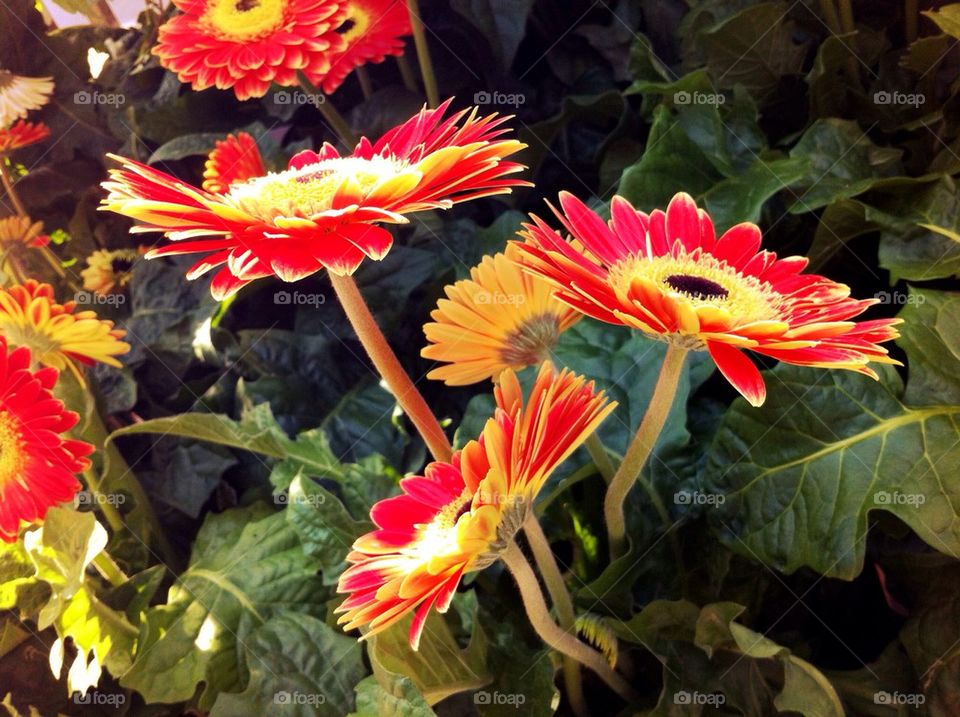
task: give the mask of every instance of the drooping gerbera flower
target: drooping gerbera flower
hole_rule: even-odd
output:
[[[54,88],[52,78],[48,77],[35,78],[19,76],[5,70],[0,69],[0,128],[8,127],[14,120],[25,117],[29,111],[38,109],[47,104]]]
[[[317,153],[305,150],[291,159],[289,169],[231,185],[225,194],[217,195],[186,185],[170,176],[139,163],[116,157],[126,169],[111,171],[112,180],[103,184],[110,193],[100,208],[132,217],[140,223],[133,231],[163,231],[175,244],[149,251],[147,258],[176,254],[207,253],[186,275],[191,280],[221,266],[210,287],[214,297],[222,300],[253,280],[274,275],[285,281],[296,281],[325,268],[339,275],[351,275],[365,258],[382,259],[392,246],[392,235],[378,223],[406,223],[404,214],[429,209],[447,209],[457,202],[506,192],[527,182],[505,178],[524,167],[503,159],[526,146],[515,140],[499,138],[506,130],[499,126],[507,119],[494,115],[478,118],[476,108],[442,119],[450,101],[435,110],[425,109],[374,143],[362,138],[352,155],[342,156],[328,143]]]
[[[344,4],[345,16],[337,30],[345,44],[342,50],[331,58],[331,67],[322,78],[314,78],[313,82],[322,88],[325,93],[332,94],[355,68],[367,63],[381,63],[388,56],[398,56],[404,53],[403,37],[412,33],[406,1],[402,0],[352,0]]]
[[[13,151],[42,141],[51,135],[48,127],[42,123],[32,123],[19,120],[7,129],[0,127],[0,155],[6,154]]]
[[[215,148],[209,155],[205,165],[202,188],[209,193],[222,194],[227,192],[231,184],[246,181],[266,174],[262,159],[254,139],[248,133],[240,132],[235,135],[229,135],[223,140],[216,142]]]
[[[26,217],[16,216],[10,216],[0,219],[0,252],[19,246],[36,247],[41,247],[49,244],[49,237],[43,234],[43,223],[39,221],[35,222]]]
[[[525,405],[516,375],[508,369],[495,389],[497,408],[478,440],[469,442],[449,463],[437,462],[428,465],[423,475],[401,480],[402,495],[375,503],[370,516],[379,528],[357,539],[347,560],[354,564],[341,575],[338,591],[352,593],[337,610],[346,631],[368,624],[365,638],[382,631],[416,609],[409,636],[411,646],[416,649],[429,609],[445,612],[464,573],[480,570],[495,562],[529,516],[536,496],[553,470],[587,438],[614,407],[583,378],[565,370],[557,375],[549,364],[544,364]]]
[[[42,520],[51,506],[71,501],[81,487],[75,476],[89,467],[88,455],[93,452],[93,446],[84,442],[62,438],[62,434],[70,429],[78,422],[78,414],[65,410],[62,402],[54,398],[52,391],[58,377],[58,371],[50,367],[32,371],[30,351],[24,347],[8,351],[6,339],[0,335],[0,539],[6,542],[15,541],[23,524],[31,524]]]
[[[778,259],[774,252],[760,250],[761,230],[752,223],[738,224],[716,239],[712,222],[687,193],[674,196],[665,212],[656,209],[650,215],[637,211],[622,197],[613,198],[609,225],[571,194],[560,195],[562,211],[552,210],[582,247],[568,242],[536,216],[522,234],[528,241],[520,246],[528,269],[555,284],[560,299],[595,319],[638,329],[651,336],[693,350],[707,349],[723,375],[753,406],[763,404],[766,386],[757,368],[741,351],[747,349],[791,364],[853,370],[877,378],[868,362],[896,363],[878,343],[897,337],[896,318],[857,322],[849,321],[876,303],[877,299],[857,300],[850,297],[850,288],[819,275],[801,273],[809,261],[801,256]]]
[[[425,358],[449,363],[431,371],[427,378],[443,380],[449,385],[466,385],[486,379],[495,379],[507,368],[520,369],[547,360],[561,333],[575,323],[583,314],[555,299],[553,285],[524,271],[518,263],[519,251],[513,246],[508,246],[505,252],[485,257],[479,265],[471,269],[471,277],[444,288],[448,299],[441,299],[431,316],[434,321],[423,326],[429,344],[420,353]]]
[[[75,311],[77,302],[56,303],[52,286],[29,279],[23,284],[0,290],[0,332],[12,345],[28,347],[36,361],[59,370],[66,368],[77,371],[74,361],[89,365],[97,361],[116,367],[122,366],[115,357],[127,353],[131,346],[121,340],[125,334],[124,330],[115,329],[112,321],[99,319],[94,311]]]
[[[142,253],[134,249],[126,249],[110,250],[102,249],[95,251],[87,257],[87,267],[80,272],[84,289],[102,295],[122,292],[132,278],[134,264]]]
[[[181,81],[192,85],[195,90],[232,88],[239,100],[263,96],[272,83],[287,86],[297,85],[297,70],[311,76],[322,75],[329,70],[331,57],[342,47],[343,42],[336,30],[342,23],[341,3],[329,0],[175,0],[174,4],[183,12],[160,27],[158,43],[154,50],[162,65],[176,73]]]

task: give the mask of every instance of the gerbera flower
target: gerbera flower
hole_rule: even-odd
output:
[[[75,312],[76,302],[70,301],[62,305],[55,301],[53,287],[29,278],[24,284],[0,290],[0,333],[13,345],[29,347],[36,361],[60,370],[66,367],[76,372],[75,361],[90,365],[97,361],[116,367],[122,366],[115,357],[127,353],[131,346],[121,340],[126,332],[113,328],[113,321],[99,319],[93,311]]]
[[[519,245],[529,270],[555,284],[558,298],[588,315],[611,324],[625,325],[685,348],[708,351],[723,375],[754,406],[764,403],[765,387],[756,365],[741,352],[743,348],[795,365],[850,369],[877,378],[868,362],[896,363],[878,343],[896,338],[898,319],[882,319],[857,323],[849,320],[876,303],[877,299],[857,300],[850,297],[850,288],[819,275],[801,273],[809,261],[801,256],[778,259],[774,252],[760,251],[761,231],[752,223],[738,224],[716,239],[711,219],[687,194],[676,194],[665,212],[657,210],[648,215],[636,210],[622,197],[612,199],[610,223],[606,223],[571,194],[560,194],[561,211],[552,209],[567,230],[583,245],[578,249],[536,216],[521,234],[529,241]]]
[[[515,373],[507,369],[495,391],[497,409],[480,436],[454,455],[450,463],[436,462],[428,465],[423,475],[401,480],[402,495],[381,501],[371,509],[371,517],[378,529],[357,539],[347,559],[353,564],[340,578],[338,591],[352,593],[337,610],[346,631],[369,624],[365,638],[382,631],[416,609],[409,636],[411,646],[416,649],[429,609],[445,612],[464,573],[480,570],[496,561],[530,514],[534,500],[552,471],[571,454],[615,407],[585,379],[565,369],[557,375],[549,364],[544,364],[525,405]]]
[[[39,221],[35,222],[26,217],[16,216],[10,216],[0,219],[0,251],[5,251],[16,246],[41,247],[49,243],[49,237],[43,234],[43,223]]]
[[[84,289],[102,295],[122,292],[133,276],[133,265],[142,254],[138,250],[132,249],[107,250],[103,249],[95,251],[87,257],[87,267],[80,272]]]
[[[0,127],[7,127],[16,119],[25,117],[29,111],[38,109],[47,104],[54,88],[52,78],[48,77],[36,78],[19,76],[5,70],[0,69]]]
[[[50,129],[42,123],[31,123],[19,120],[7,129],[0,128],[0,155],[40,142],[50,136]]]
[[[272,83],[287,86],[298,85],[297,72],[302,71],[308,76],[321,75],[329,70],[331,58],[344,44],[336,30],[342,22],[341,4],[332,0],[174,0],[174,4],[183,12],[160,27],[158,45],[153,50],[163,66],[176,73],[181,81],[192,85],[195,90],[232,88],[239,100],[263,96]]]
[[[221,195],[229,190],[229,185],[263,176],[266,172],[256,142],[249,134],[241,132],[234,135],[229,135],[223,140],[216,142],[215,148],[209,155],[205,165],[202,188],[208,192]]]
[[[445,288],[447,299],[441,299],[431,316],[434,321],[423,326],[426,337],[431,344],[420,351],[423,358],[450,363],[430,371],[427,378],[443,380],[449,385],[466,385],[490,378],[495,379],[507,368],[519,369],[547,360],[560,335],[581,317],[580,313],[554,298],[554,289],[549,283],[524,271],[518,263],[519,251],[513,246],[508,246],[505,252],[485,257],[479,265],[471,269],[471,278],[459,281]]]
[[[90,462],[86,457],[93,452],[93,446],[84,442],[62,438],[62,434],[78,423],[78,414],[65,410],[62,402],[54,398],[52,391],[58,377],[57,369],[47,368],[32,371],[30,351],[25,348],[8,351],[6,339],[0,335],[0,539],[6,542],[16,541],[22,524],[30,524],[42,520],[51,506],[71,501],[81,486],[74,475],[89,468]]]
[[[339,275],[352,275],[365,257],[381,260],[392,246],[392,235],[377,222],[407,223],[404,214],[429,209],[450,208],[454,203],[506,192],[527,182],[504,178],[524,167],[503,159],[526,146],[515,140],[498,138],[507,131],[499,126],[507,119],[494,115],[478,118],[476,108],[442,119],[450,101],[435,110],[425,109],[374,143],[362,138],[352,155],[343,157],[328,143],[319,152],[305,151],[293,157],[287,170],[232,184],[223,196],[185,185],[173,177],[136,162],[119,158],[126,169],[111,171],[112,180],[103,184],[110,193],[100,208],[132,217],[140,223],[133,231],[160,231],[176,243],[149,252],[146,257],[196,253],[209,254],[192,267],[186,276],[191,280],[223,265],[212,281],[212,296],[221,300],[255,279],[274,275],[285,281],[296,281],[325,268]],[[194,241],[199,236],[217,237]]]
[[[323,77],[312,78],[313,82],[321,87],[325,93],[332,94],[355,68],[367,63],[381,63],[388,56],[401,56],[404,51],[403,37],[411,34],[410,18],[405,0],[353,0],[344,4],[346,15],[337,30],[345,44],[343,50],[331,58],[331,66]]]

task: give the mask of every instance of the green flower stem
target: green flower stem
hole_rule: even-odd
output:
[[[523,529],[538,569],[543,579],[561,627],[569,634],[576,636],[576,616],[573,603],[556,560],[541,526],[535,515],[531,513],[525,521]],[[588,717],[590,713],[584,697],[580,668],[578,662],[570,656],[563,655],[563,670],[565,687],[573,712],[579,717]]]
[[[116,506],[107,501],[94,500],[108,524],[115,533],[122,532],[126,526],[122,516]],[[84,479],[91,494],[95,497],[99,495],[103,495],[102,485],[95,468],[91,467],[84,472]]]
[[[350,322],[374,365],[403,411],[411,420],[424,440],[430,452],[436,461],[450,461],[452,454],[452,448],[448,438],[431,410],[390,347],[352,277],[338,275],[328,272],[332,286]]]
[[[127,578],[116,563],[107,552],[102,551],[93,558],[93,564],[104,578],[114,587],[123,585],[127,582]]]
[[[331,128],[345,145],[348,152],[353,150],[357,143],[357,138],[344,117],[340,114],[327,96],[322,93],[305,75],[302,71],[298,71],[297,76],[301,86],[305,92],[311,95],[322,97],[323,101],[318,101],[314,104]]]
[[[851,0],[839,0],[840,24],[844,34],[852,33],[856,31],[854,17],[852,7]]]
[[[905,34],[907,41],[911,43],[917,39],[918,33],[918,0],[905,0],[904,6]]]
[[[400,55],[395,58],[399,70],[405,87],[410,91],[415,93],[419,93],[419,87],[416,81],[414,73],[405,55]]]
[[[406,0],[418,59],[429,106],[435,109],[439,104],[439,92],[427,42],[424,25],[420,17],[420,12],[417,0]]]
[[[831,32],[836,35],[842,34],[843,31],[841,27],[839,17],[833,0],[819,0],[822,15]]]
[[[25,217],[29,216],[26,209],[15,190],[13,184],[6,162],[6,157],[0,153],[0,181],[16,213],[20,216]]]
[[[638,701],[638,695],[624,678],[613,670],[602,655],[585,644],[559,626],[550,618],[547,606],[535,573],[515,542],[511,542],[500,556],[517,583],[527,615],[532,627],[545,643],[553,649],[576,660],[593,671],[612,689],[627,701],[631,703]]]
[[[373,93],[372,84],[369,75],[365,66],[358,66],[355,71],[357,78],[361,87],[362,92],[365,99],[370,99]]]
[[[666,422],[672,406],[682,372],[687,350],[669,343],[648,408],[616,474],[608,488],[604,504],[604,514],[608,531],[612,559],[625,554],[627,546],[624,503],[629,492],[638,479]],[[654,488],[644,484],[669,531],[669,516]]]
[[[615,474],[615,467],[603,443],[598,434],[595,432],[589,435],[584,444],[589,453],[594,464],[597,470],[608,484],[612,481]]]

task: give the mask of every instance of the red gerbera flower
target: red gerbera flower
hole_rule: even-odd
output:
[[[336,30],[344,19],[340,3],[329,0],[174,0],[174,4],[183,12],[160,27],[158,44],[153,51],[160,59],[162,65],[177,73],[181,81],[191,83],[196,91],[214,87],[222,89],[232,88],[239,100],[263,96],[272,82],[289,87],[298,84],[297,72],[302,71],[309,76],[322,75],[329,70],[331,57],[344,45]]]
[[[210,193],[221,194],[226,192],[231,184],[262,176],[266,173],[256,142],[249,134],[241,132],[236,135],[229,135],[223,140],[216,142],[215,148],[209,155],[205,165],[202,188]]]
[[[388,56],[398,56],[404,53],[403,37],[411,34],[410,18],[405,0],[355,0],[344,5],[346,14],[338,31],[345,44],[343,50],[331,58],[331,67],[323,77],[312,78],[313,82],[321,87],[325,93],[332,94],[355,68],[367,63],[381,63]]]
[[[665,212],[656,209],[649,215],[635,210],[624,198],[614,197],[611,206],[612,219],[607,224],[571,194],[560,194],[562,212],[550,207],[581,246],[565,240],[535,215],[522,233],[529,241],[518,245],[524,253],[523,262],[534,273],[552,282],[558,288],[558,298],[584,313],[605,322],[629,326],[650,335],[694,350],[707,349],[723,375],[753,405],[763,404],[766,388],[757,367],[740,350],[747,349],[795,365],[850,369],[877,378],[867,362],[896,363],[878,343],[897,337],[897,319],[882,319],[857,323],[849,320],[879,301],[851,299],[849,287],[815,274],[801,274],[809,260],[800,256],[778,259],[774,252],[760,250],[761,230],[752,223],[737,224],[717,239],[711,219],[687,194],[676,194]]]
[[[104,186],[110,193],[101,207],[140,221],[134,231],[161,231],[177,243],[148,252],[147,258],[176,254],[209,253],[187,273],[190,280],[225,264],[212,281],[212,294],[222,300],[253,280],[271,275],[293,282],[325,268],[339,275],[353,274],[364,258],[382,259],[392,246],[392,234],[375,223],[407,223],[404,214],[429,209],[447,209],[457,202],[506,192],[527,182],[504,177],[524,167],[503,159],[526,146],[513,139],[501,139],[505,118],[494,115],[478,118],[476,108],[442,119],[450,101],[435,110],[425,109],[372,144],[364,137],[350,156],[342,156],[328,143],[319,152],[305,151],[293,157],[287,170],[231,184],[224,195],[212,194],[179,182],[175,178],[136,162],[116,157],[126,169],[113,171]],[[194,240],[203,235],[217,238]]]
[[[22,524],[34,523],[44,518],[49,507],[72,500],[81,487],[75,476],[89,467],[90,463],[86,456],[93,452],[93,446],[84,442],[67,439],[60,436],[78,423],[78,414],[64,409],[63,403],[53,397],[52,390],[59,375],[56,369],[46,368],[30,371],[31,357],[29,350],[21,348],[8,352],[6,340],[0,335],[0,539],[10,543],[16,540]]]
[[[31,123],[23,120],[19,120],[7,129],[0,128],[0,155],[40,142],[50,136],[50,130],[44,123]]]
[[[381,501],[371,509],[371,519],[379,528],[357,539],[347,560],[353,564],[340,578],[338,591],[352,593],[336,611],[343,613],[338,621],[347,631],[368,623],[366,638],[389,627],[415,608],[416,612],[408,639],[415,650],[431,606],[445,613],[463,574],[485,568],[496,561],[530,515],[534,500],[553,470],[577,448],[616,406],[582,377],[565,370],[557,374],[549,364],[543,364],[526,406],[514,371],[507,369],[495,391],[497,409],[478,440],[470,442],[447,463],[437,462],[428,465],[423,475],[401,480],[402,495]]]

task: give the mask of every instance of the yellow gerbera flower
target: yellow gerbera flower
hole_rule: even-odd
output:
[[[424,358],[448,363],[428,373],[430,379],[444,380],[448,385],[466,385],[490,378],[495,379],[508,367],[516,370],[539,363],[548,358],[560,335],[580,318],[581,314],[555,298],[553,289],[547,282],[522,270],[517,261],[519,250],[510,245],[505,252],[485,257],[482,262],[471,270],[471,277],[444,288],[448,299],[441,299],[431,316],[435,322],[424,325],[425,335],[430,344],[420,352]]]
[[[97,250],[87,257],[87,267],[80,272],[83,282],[83,289],[103,295],[122,292],[132,278],[133,266],[141,253],[134,249],[121,249],[117,250]]]
[[[5,70],[0,70],[0,127],[7,127],[15,120],[26,116],[29,111],[41,108],[46,105],[54,89],[54,85],[51,77],[36,78],[19,76]]]
[[[89,365],[97,361],[119,368],[121,363],[114,357],[127,353],[131,346],[121,340],[126,332],[115,328],[112,321],[99,319],[93,311],[75,312],[76,302],[57,303],[51,285],[30,279],[23,284],[0,290],[0,332],[11,345],[28,347],[37,362],[59,369],[69,368],[79,377],[74,361]]]

